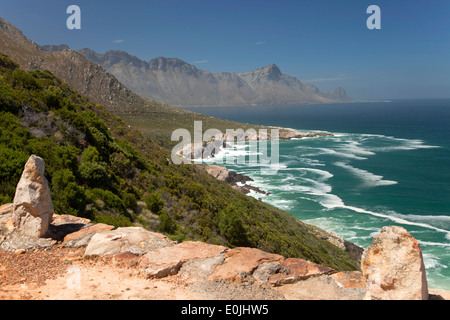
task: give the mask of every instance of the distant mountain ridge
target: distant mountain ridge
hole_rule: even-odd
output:
[[[134,91],[142,95],[171,105],[186,106],[208,105],[215,106],[298,104],[348,102],[353,100],[347,96],[344,88],[337,88],[331,92],[325,94],[311,84],[303,83],[294,77],[283,74],[278,66],[273,64],[245,73],[214,73],[200,69],[182,60],[175,58],[156,57],[148,62],[142,60],[123,51],[115,51],[111,50],[101,54],[87,48],[78,51],[88,59],[100,65],[107,71],[113,75],[122,83]],[[54,50],[55,46],[50,47]]]

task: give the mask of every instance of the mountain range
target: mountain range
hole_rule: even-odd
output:
[[[123,84],[138,94],[172,105],[181,106],[227,106],[260,105],[304,104],[325,103],[348,102],[352,100],[347,96],[344,88],[340,87],[328,93],[324,93],[311,84],[303,83],[294,77],[282,73],[279,67],[275,64],[270,64],[264,67],[245,73],[214,73],[200,69],[178,58],[157,57],[147,62],[142,60],[123,51],[111,51],[101,54],[86,48],[78,51],[91,61],[102,66],[105,70],[113,75]],[[68,50],[68,45],[49,45],[41,47],[47,51],[53,52]]]

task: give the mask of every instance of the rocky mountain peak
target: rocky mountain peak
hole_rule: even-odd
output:
[[[266,66],[252,71],[253,74],[254,72],[254,76],[267,79],[269,80],[276,81],[280,80],[280,79],[282,75],[280,68],[275,64],[270,64]]]
[[[351,101],[351,100],[348,96],[344,88],[342,87],[338,87],[331,91],[332,92],[327,93],[327,96],[331,99],[341,101]]]
[[[71,48],[67,45],[65,44],[62,44],[58,45],[44,45],[40,47],[45,51],[50,52],[58,52],[66,50],[68,50]]]
[[[190,73],[198,71],[198,70],[195,66],[191,65],[184,61],[180,59],[176,58],[166,58],[161,56],[153,59],[149,61],[148,65],[150,70],[166,72],[186,72]]]

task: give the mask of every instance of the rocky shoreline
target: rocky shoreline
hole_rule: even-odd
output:
[[[231,134],[221,133],[207,141],[195,142],[189,143],[174,151],[179,157],[191,160],[198,159],[203,159],[209,156],[213,157],[224,148],[230,147],[230,142],[240,142],[259,141],[263,139],[272,140],[272,129],[278,130],[278,140],[287,140],[318,137],[323,136],[333,136],[333,134],[327,133],[310,132],[308,133],[302,132],[294,129],[278,127],[267,127],[267,132],[261,132],[259,133],[255,130],[248,130],[244,132],[235,131]]]
[[[254,181],[254,180],[247,176],[231,171],[224,167],[216,165],[196,165],[200,168],[204,170],[208,173],[214,177],[219,180],[227,183],[233,188],[245,194],[249,194],[250,192],[254,192],[258,194],[265,195],[269,195],[271,194],[257,187],[251,185],[246,183]]]

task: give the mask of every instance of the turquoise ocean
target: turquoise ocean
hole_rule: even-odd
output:
[[[313,105],[226,107],[208,107],[188,108],[192,111],[221,118],[260,125],[280,126],[307,132],[322,132],[334,134],[330,136],[279,141],[279,171],[273,175],[262,175],[259,166],[244,164],[222,164],[230,169],[251,177],[254,181],[250,183],[270,193],[267,197],[257,194],[250,194],[286,211],[301,220],[331,231],[360,246],[367,247],[383,226],[396,225],[406,228],[420,243],[424,257],[429,287],[450,290],[450,100],[396,100],[383,102]],[[233,151],[239,154],[248,154],[250,148],[243,146]]]

